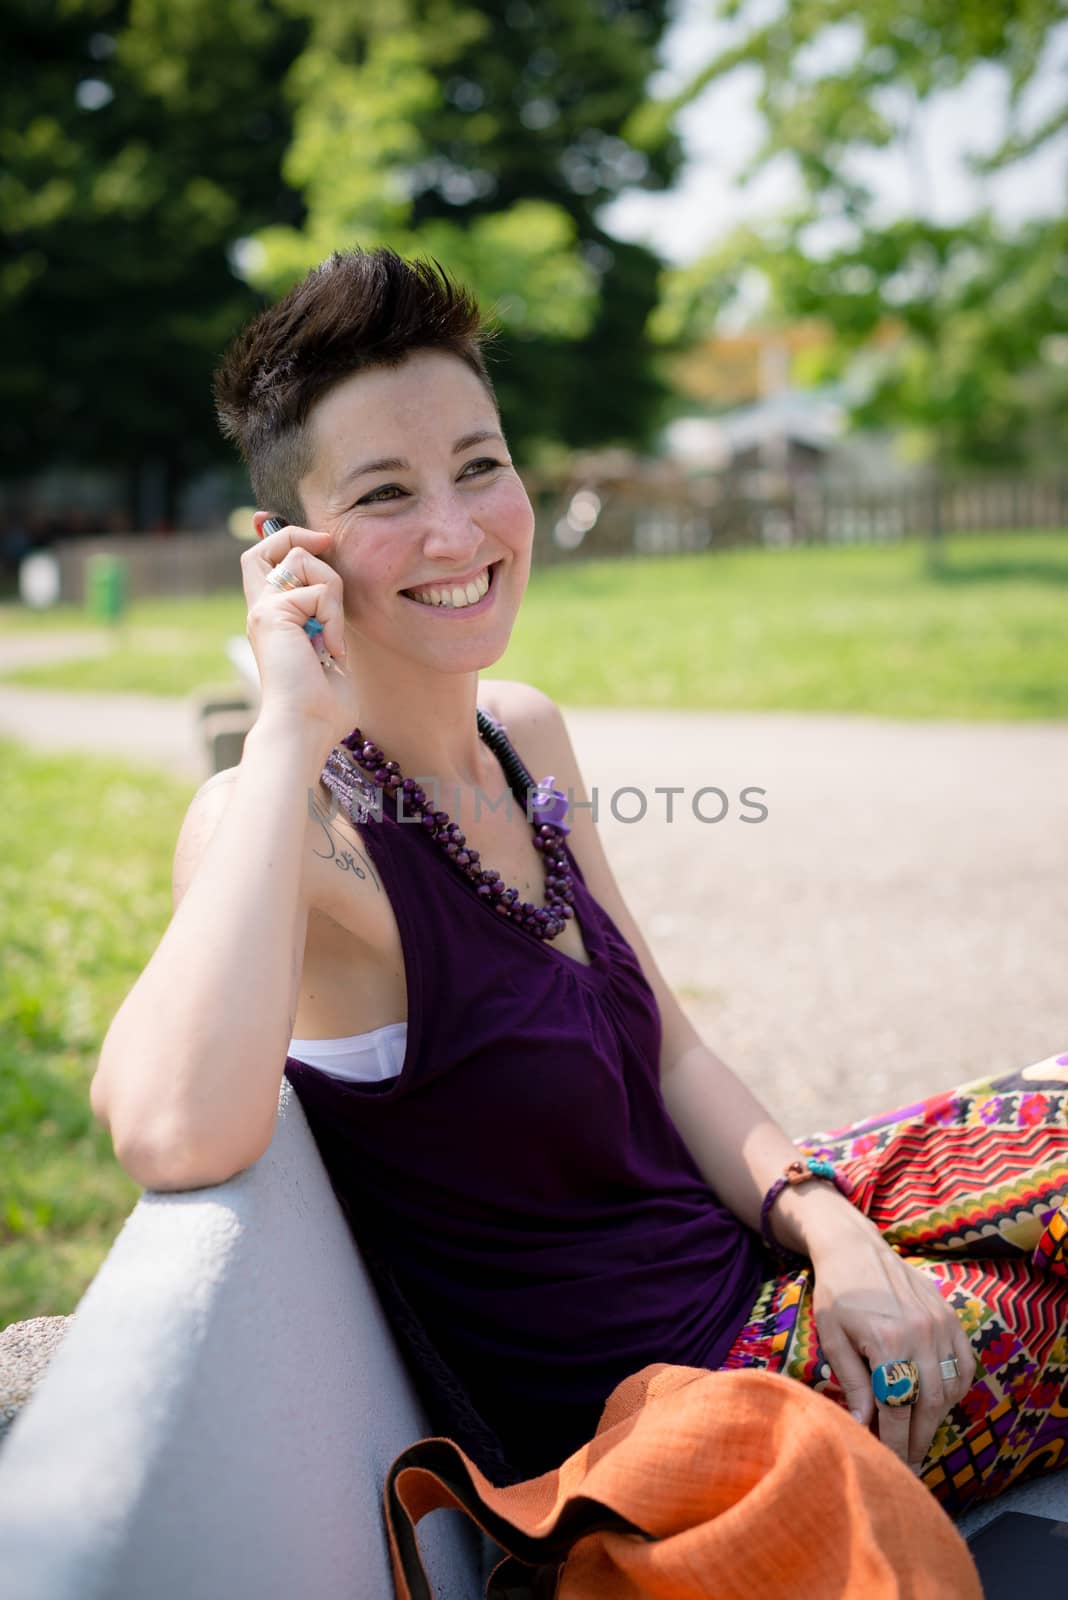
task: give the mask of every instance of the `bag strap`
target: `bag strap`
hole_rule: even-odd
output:
[[[580,1495],[566,1500],[549,1527],[538,1536],[530,1534],[508,1510],[521,1504],[506,1490],[477,1484],[469,1459],[452,1441],[438,1438],[416,1442],[399,1455],[388,1473],[384,1491],[386,1520],[397,1600],[435,1600],[421,1557],[415,1532],[418,1522],[431,1511],[444,1508],[459,1509],[508,1553],[493,1571],[487,1585],[486,1600],[554,1600],[562,1568],[573,1545],[588,1535],[604,1531],[627,1533],[646,1539],[652,1538],[632,1522],[589,1497]],[[541,1515],[534,1511],[530,1522],[541,1523]]]

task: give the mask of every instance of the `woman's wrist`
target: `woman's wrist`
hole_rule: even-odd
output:
[[[779,1194],[770,1210],[767,1220],[772,1237],[781,1248],[812,1259],[839,1246],[846,1239],[871,1230],[871,1223],[830,1180],[812,1178],[799,1185],[790,1184]]]
[[[331,750],[339,740],[319,722],[275,708],[263,708],[246,737],[246,749],[256,753],[267,750],[275,760],[284,756],[288,764],[306,772],[310,778],[317,778]]]

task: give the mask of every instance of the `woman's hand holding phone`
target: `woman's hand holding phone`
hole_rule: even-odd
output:
[[[290,713],[303,724],[320,724],[332,740],[345,719],[351,703],[351,683],[343,667],[346,652],[342,584],[339,574],[323,558],[332,547],[332,535],[283,523],[272,517],[264,524],[264,538],[242,555],[242,575],[248,609],[247,632],[259,668],[263,713]]]

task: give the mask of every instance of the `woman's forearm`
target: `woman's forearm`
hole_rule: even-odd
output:
[[[662,1094],[669,1113],[709,1186],[742,1221],[757,1230],[764,1194],[798,1153],[793,1143],[730,1068],[702,1043],[688,1048],[662,1076]],[[786,1247],[812,1257],[846,1234],[873,1227],[831,1184],[815,1181],[784,1190],[775,1202],[770,1218],[774,1237]]]
[[[183,1188],[221,1181],[254,1162],[270,1142],[302,968],[307,913],[301,907],[301,876],[307,820],[306,792],[321,767],[321,753],[299,729],[268,727],[261,721],[251,730],[227,803],[159,945],[114,1018],[103,1044],[92,1092],[94,1110],[108,1124],[119,1160],[145,1188]]]

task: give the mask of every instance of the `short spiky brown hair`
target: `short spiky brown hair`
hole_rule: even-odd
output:
[[[434,349],[451,353],[468,365],[496,400],[483,353],[490,337],[474,299],[434,261],[405,260],[389,248],[336,252],[307,275],[282,300],[257,315],[229,346],[214,376],[216,410],[224,436],[235,440],[247,465],[258,506],[301,526],[305,516],[298,485],[314,464],[308,420],[313,407],[331,388],[357,371],[399,364],[414,350]]]

